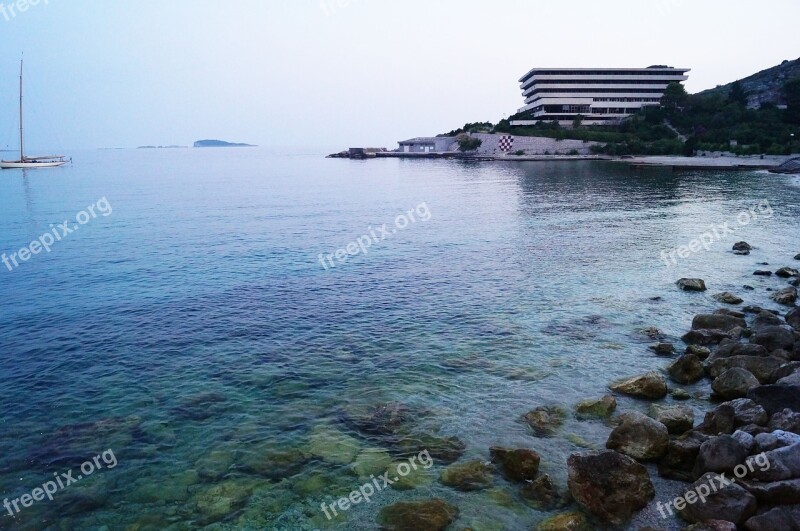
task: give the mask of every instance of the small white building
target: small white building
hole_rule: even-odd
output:
[[[420,137],[400,142],[398,152],[411,153],[440,153],[454,151],[457,149],[455,137]]]

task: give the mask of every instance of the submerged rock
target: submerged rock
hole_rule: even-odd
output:
[[[635,512],[645,507],[655,497],[655,491],[646,468],[632,459],[615,451],[602,451],[583,454],[574,454],[568,458],[569,490],[577,503],[602,520],[619,526],[627,521]]]
[[[581,419],[588,418],[609,418],[617,408],[617,402],[615,397],[611,395],[607,395],[599,399],[593,399],[585,400],[576,405],[575,409],[576,417]]]
[[[507,477],[514,481],[520,482],[534,480],[537,476],[541,459],[538,453],[532,450],[526,449],[510,449],[495,447],[490,449],[492,461],[499,464],[502,471]]]
[[[356,439],[342,432],[328,427],[321,426],[314,429],[311,434],[307,448],[308,453],[329,463],[343,465],[352,463],[360,451],[360,442]]]
[[[569,512],[556,515],[545,520],[538,525],[537,531],[591,531],[593,528],[584,514],[577,512]]]
[[[401,502],[386,507],[379,512],[378,521],[384,531],[417,531],[421,530],[432,531],[444,531],[457,517],[459,513],[458,509],[441,499],[434,499],[425,501]]]
[[[308,456],[298,448],[284,447],[277,447],[271,444],[263,444],[243,449],[237,457],[238,465],[247,473],[258,475],[270,479],[277,480],[292,477],[300,472],[309,460]]]
[[[361,479],[367,479],[372,475],[379,476],[385,472],[392,464],[392,457],[387,451],[375,448],[368,448],[359,453],[351,465],[353,472]]]
[[[419,453],[427,450],[429,454],[437,464],[450,464],[458,461],[466,450],[466,446],[459,438],[454,436],[444,437],[435,435],[428,433],[411,434],[399,440],[397,444],[397,449],[401,455],[409,457],[419,455]]]
[[[773,275],[772,271],[758,270],[754,272],[755,277],[756,276],[761,276],[770,277]]]
[[[469,462],[453,464],[447,467],[441,474],[440,481],[445,485],[461,491],[474,491],[488,489],[493,485],[493,470],[490,465],[480,460],[474,460]]]
[[[610,390],[637,397],[652,399],[659,399],[663,398],[667,395],[668,391],[667,385],[665,380],[658,372],[651,372],[644,375],[631,378],[614,384],[610,386]]]
[[[521,491],[522,498],[535,508],[541,511],[546,511],[551,510],[562,505],[563,500],[558,488],[552,481],[549,475],[544,475],[539,478],[526,484]]]
[[[705,370],[703,364],[697,356],[693,354],[685,354],[681,356],[667,368],[667,372],[672,380],[681,384],[689,384],[697,382],[705,376]]]
[[[531,411],[525,415],[524,419],[533,430],[536,437],[549,437],[555,434],[559,428],[563,425],[566,418],[566,411],[559,406],[541,406]]]
[[[200,478],[205,481],[214,482],[224,477],[228,472],[234,461],[234,453],[229,450],[215,450],[205,457],[200,459],[195,465],[197,471]]]
[[[667,427],[659,422],[638,412],[630,412],[620,417],[621,423],[611,433],[606,444],[607,448],[621,453],[638,460],[652,460],[661,458],[666,454],[669,441],[669,435]]]
[[[681,290],[688,291],[696,291],[700,292],[708,290],[705,283],[702,279],[694,279],[684,278],[677,281],[676,283]]]
[[[207,525],[219,521],[241,509],[252,494],[254,484],[247,481],[238,480],[236,481],[226,481],[197,491],[190,502],[194,510],[193,512],[200,525]]]

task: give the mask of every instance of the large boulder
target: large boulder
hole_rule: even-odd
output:
[[[778,430],[800,434],[800,414],[789,409],[784,410],[776,413],[770,419],[768,426],[771,430]]]
[[[533,450],[525,449],[510,449],[494,447],[489,450],[493,462],[498,464],[505,475],[512,480],[518,482],[534,480],[538,472],[541,459],[539,454]]]
[[[774,313],[767,311],[761,310],[754,319],[751,328],[756,332],[757,332],[764,328],[772,326],[780,326],[784,324],[780,317]]]
[[[695,478],[693,472],[694,466],[702,444],[709,440],[709,437],[697,431],[690,431],[680,437],[670,440],[667,452],[665,456],[659,463],[658,469],[660,476],[670,479],[687,482],[692,482]]]
[[[693,319],[692,330],[722,330],[726,332],[738,327],[745,328],[747,327],[746,321],[743,319],[724,314],[699,314]]]
[[[762,426],[767,424],[769,417],[765,409],[751,400],[746,398],[742,398],[726,403],[734,408],[735,416],[735,427],[751,425],[757,425]]]
[[[691,407],[685,406],[678,406],[666,407],[653,404],[650,409],[650,415],[657,421],[666,426],[670,434],[675,435],[681,435],[693,428],[694,424],[694,411]]]
[[[683,503],[675,503],[679,514],[686,520],[692,523],[698,523],[710,520],[724,520],[740,525],[756,513],[757,502],[754,496],[737,484],[733,483],[721,487],[718,474],[708,473],[696,481],[691,488],[687,490],[682,499]],[[700,498],[699,494],[703,492],[704,496]]]
[[[798,298],[798,293],[796,287],[788,287],[774,293],[771,298],[776,302],[783,305],[792,306],[797,302]]]
[[[700,477],[709,472],[714,472],[721,473],[731,471],[738,465],[744,462],[748,455],[748,450],[737,439],[732,436],[726,435],[714,437],[703,443],[700,449],[694,470],[695,477]]]
[[[676,283],[681,290],[686,291],[694,291],[701,292],[707,290],[705,283],[702,279],[696,279],[682,278]]]
[[[800,271],[789,267],[785,267],[780,269],[775,273],[778,277],[785,278],[789,278],[800,275]]]
[[[416,531],[422,529],[433,531],[444,531],[456,518],[459,512],[457,508],[440,499],[406,502],[400,502],[386,507],[380,511],[378,521],[384,531]]]
[[[800,479],[794,479],[767,483],[755,482],[742,482],[743,487],[756,497],[759,504],[768,505],[791,505],[800,504]]]
[[[731,368],[723,373],[713,381],[712,388],[716,394],[724,399],[728,400],[746,397],[748,392],[752,389],[760,385],[759,381],[753,374],[746,370],[741,368]]]
[[[795,531],[800,530],[800,505],[776,507],[766,512],[751,518],[746,522],[745,527],[748,531]]]
[[[692,330],[683,336],[682,339],[687,345],[693,345],[706,346],[718,344],[726,339],[730,339],[730,336],[724,330],[704,329],[699,329],[697,330]]]
[[[794,411],[800,412],[800,385],[764,385],[753,389],[748,394],[748,398],[760,405],[771,415],[788,408]]]
[[[779,430],[768,433],[763,433],[759,434],[754,437],[755,447],[758,453],[766,452],[800,443],[800,435],[793,433],[792,433]]]
[[[800,332],[800,308],[795,308],[789,312],[786,316],[786,322],[795,329],[793,330]]]
[[[635,512],[644,508],[655,496],[655,491],[646,468],[632,459],[615,451],[600,451],[584,454],[574,454],[568,458],[569,491],[578,504],[603,521],[616,525],[624,524]]]
[[[667,385],[665,380],[658,372],[650,372],[650,373],[625,380],[610,386],[610,390],[636,397],[651,399],[659,399],[663,398],[667,395],[668,391]]]
[[[772,450],[750,459],[754,461],[756,465],[748,477],[751,479],[766,482],[780,481],[800,478],[800,443]]]
[[[608,449],[615,450],[637,460],[652,460],[662,458],[666,453],[669,442],[669,432],[665,425],[639,412],[629,412],[620,417],[620,424],[613,430],[608,439],[606,445]]]
[[[736,409],[729,403],[725,403],[720,405],[712,411],[707,413],[702,423],[697,426],[696,430],[704,434],[713,436],[723,434],[731,435],[736,429]]]
[[[741,343],[731,340],[724,340],[719,346],[713,354],[708,359],[709,364],[718,359],[738,356],[746,356],[765,357],[769,355],[769,351],[764,346],[750,343]]]
[[[753,247],[745,241],[741,241],[734,244],[733,249],[734,252],[748,252],[748,253],[753,250]]]
[[[770,326],[759,329],[751,340],[755,344],[764,346],[770,352],[780,349],[791,351],[795,340],[793,331],[787,327],[779,326]]]
[[[785,360],[773,357],[738,356],[734,356],[729,358],[718,359],[711,363],[708,369],[708,373],[712,378],[716,378],[728,370],[736,367],[744,369],[748,371],[758,379],[760,383],[765,384],[770,383],[773,375],[785,362]]]

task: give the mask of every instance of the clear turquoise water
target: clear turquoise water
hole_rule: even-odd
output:
[[[349,463],[309,456],[292,469],[255,472],[247,463],[276,451],[310,451],[321,430],[352,436],[359,451],[381,446],[343,421],[343,412],[380,403],[401,403],[426,414],[412,420],[417,430],[460,438],[466,446],[465,458],[487,458],[490,445],[534,447],[543,457],[543,469],[564,487],[566,456],[578,450],[575,435],[601,448],[610,429],[602,423],[569,419],[557,437],[537,440],[519,418],[539,405],[573,403],[603,394],[609,381],[665,365],[646,350],[650,341],[638,330],[655,325],[670,336],[681,336],[696,313],[716,307],[710,295],[729,289],[762,306],[779,280],[753,278],[759,262],[788,266],[800,249],[800,188],[792,178],[756,172],[673,172],[602,163],[479,163],[383,160],[365,162],[326,160],[316,153],[281,154],[255,150],[101,151],[74,154],[76,164],[62,170],[0,174],[0,251],[10,254],[105,196],[114,209],[13,271],[0,268],[0,419],[0,495],[14,498],[111,447],[120,464],[112,470],[101,470],[12,518],[6,513],[0,520],[2,528],[51,529],[375,529],[378,510],[397,501],[440,496],[461,508],[456,529],[529,529],[548,515],[523,504],[515,487],[498,477],[493,492],[459,493],[435,481],[445,463],[436,463],[431,480],[410,491],[387,491],[347,512],[345,519],[327,523],[319,507],[362,485]],[[714,223],[734,222],[738,213],[768,199],[774,212],[668,270],[659,252],[689,243]],[[317,255],[330,253],[424,202],[432,215],[373,246],[369,253],[326,272]],[[711,290],[702,295],[679,293],[673,281],[685,276],[705,278]],[[750,257],[734,257],[728,250],[741,238],[759,247]],[[646,405],[622,398],[620,407],[645,409]],[[676,486],[656,480],[663,493]],[[744,293],[745,282],[758,289]],[[702,383],[693,392],[708,393]]]

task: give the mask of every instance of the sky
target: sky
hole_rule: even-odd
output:
[[[273,147],[344,148],[352,146],[397,147],[397,140],[444,133],[471,121],[499,121],[523,105],[518,79],[533,67],[643,67],[658,64],[693,68],[686,89],[696,92],[741,78],[800,56],[796,24],[800,17],[800,2],[793,0],[330,0],[41,0],[20,13],[11,0],[0,0],[0,149],[16,149],[18,61],[24,51],[26,76],[26,141],[32,151],[156,145],[189,145],[199,139],[214,138]]]

